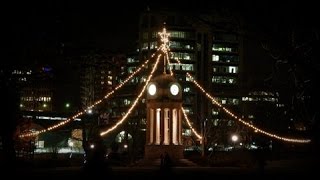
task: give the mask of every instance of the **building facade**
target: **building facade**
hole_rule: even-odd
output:
[[[224,106],[229,107],[238,111],[241,98],[240,90],[241,86],[241,73],[243,57],[243,42],[241,24],[241,20],[237,19],[232,16],[223,15],[216,12],[203,14],[180,13],[167,11],[148,11],[141,14],[140,19],[139,57],[142,61],[149,58],[152,53],[159,47],[159,39],[157,34],[164,26],[170,34],[170,68],[174,71],[176,79],[181,83],[183,90],[183,106],[188,114],[189,118],[192,119],[195,127],[204,134],[209,131],[208,128],[217,125],[229,129],[219,136],[214,142],[225,143],[229,136],[230,131],[235,129],[233,120],[226,116],[201,93],[186,75],[187,72],[194,76],[197,81]],[[184,136],[190,136],[190,129],[184,127]],[[188,144],[188,138],[185,138],[185,144]],[[177,58],[182,63],[178,64]]]

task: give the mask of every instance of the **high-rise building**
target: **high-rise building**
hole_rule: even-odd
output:
[[[171,65],[167,67],[172,69],[175,73],[176,78],[181,84],[183,88],[183,106],[197,129],[205,133],[209,127],[216,125],[221,129],[228,129],[225,131],[219,131],[219,138],[214,140],[217,143],[228,143],[230,136],[230,131],[237,131],[237,126],[233,119],[224,114],[219,107],[213,105],[211,101],[206,98],[203,93],[199,91],[186,75],[188,71],[199,83],[223,105],[237,112],[240,110],[239,106],[241,98],[241,88],[243,53],[242,20],[231,13],[225,13],[213,12],[203,14],[199,13],[165,11],[157,10],[155,11],[151,10],[141,14],[140,19],[139,42],[139,57],[141,61],[150,58],[150,56],[159,46],[159,39],[157,34],[164,26],[170,34],[170,59]],[[188,135],[190,131],[187,127],[184,134]],[[176,59],[180,60],[181,64],[177,63]],[[211,143],[209,137],[206,143]],[[215,136],[211,132],[209,136]]]
[[[52,68],[48,66],[43,66],[41,67],[32,67],[16,68],[12,70],[11,74],[11,78],[17,85],[19,90],[20,96],[20,111],[33,111],[44,112],[44,111],[48,112],[53,110],[53,81]]]
[[[117,74],[124,70],[124,65],[125,57],[124,55],[102,54],[91,54],[81,57],[80,70],[80,89],[81,103],[83,108],[90,106],[96,101],[104,97],[108,91],[112,90],[113,87],[117,84],[118,80]]]
[[[97,100],[103,99],[106,94],[114,89],[122,80],[126,70],[125,66],[126,58],[125,56],[120,54],[106,53],[98,53],[94,54],[91,54],[81,57],[80,70],[80,88],[81,108],[90,111],[87,108],[94,104]],[[109,118],[112,111],[114,113],[118,110],[112,110],[112,104],[117,103],[113,101],[108,101],[105,106],[100,106],[90,110],[94,113],[103,114],[107,113]]]

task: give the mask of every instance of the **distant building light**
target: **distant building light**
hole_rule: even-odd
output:
[[[50,67],[44,67],[42,68],[44,72],[49,72],[53,69]]]

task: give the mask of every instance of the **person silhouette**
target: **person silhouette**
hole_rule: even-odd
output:
[[[171,165],[171,159],[168,153],[166,152],[165,151],[164,160],[164,168],[167,170],[169,170]]]
[[[165,161],[164,156],[161,152],[160,159],[160,169],[163,169],[165,164],[164,159]]]

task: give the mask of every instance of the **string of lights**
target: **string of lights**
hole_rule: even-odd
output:
[[[157,68],[161,55],[162,54],[159,54],[156,61],[154,66],[147,79],[145,83],[145,84],[137,97],[130,108],[128,110],[126,113],[115,125],[108,129],[100,133],[101,137],[102,136],[106,135],[114,130],[122,124],[127,118],[131,113],[138,103],[141,97],[145,91],[146,88],[152,77],[154,73]]]
[[[193,127],[186,113],[184,108],[182,106],[181,109],[183,113],[185,119],[189,127],[196,136],[197,138],[202,139],[201,135],[198,133],[197,132]]]
[[[141,91],[130,108],[128,110],[126,113],[115,125],[108,129],[100,133],[101,137],[102,136],[106,135],[114,130],[122,124],[127,118],[135,107],[139,101],[152,77],[154,73],[157,68],[161,55],[162,54],[159,54],[156,61],[154,66],[151,72],[148,77],[146,82]],[[158,52],[160,50],[167,55],[163,58],[167,57],[168,53],[169,45],[168,46],[169,41],[168,37],[171,35],[165,31],[167,30],[164,28],[163,27],[163,31],[158,33],[160,35],[162,44],[160,46],[157,50],[156,52]],[[153,58],[153,57],[154,56],[150,57]],[[168,58],[167,59],[168,61]]]
[[[149,60],[147,60],[128,77],[113,90],[105,95],[103,98],[95,102],[90,106],[78,113],[67,119],[67,120],[39,131],[30,132],[22,134],[19,137],[23,138],[24,137],[36,136],[42,133],[53,130],[70,122],[101,103],[108,98],[127,83],[131,79],[139,72],[144,68],[146,68]],[[229,110],[223,106],[217,101],[208,93],[206,91],[188,72],[187,75],[191,80],[206,96],[208,98],[212,101],[212,103],[223,109],[223,111],[241,123],[257,132],[276,139],[289,142],[300,143],[308,143],[312,141],[309,139],[299,139],[283,137],[266,131],[255,126],[245,121],[237,116]],[[114,130],[122,124],[127,118],[131,113],[138,103],[142,96],[155,71],[156,70],[160,60],[161,54],[159,54],[151,72],[150,72],[144,86],[132,105],[128,110],[124,116],[113,126],[107,130],[100,133],[101,136],[107,135],[109,133]],[[169,49],[169,39],[170,33],[168,33],[164,27],[163,31],[158,33],[160,35],[162,43],[156,52],[160,50],[165,54],[164,59],[164,65],[167,61],[169,67],[170,75],[174,76],[173,73],[168,53]],[[183,107],[181,109],[188,125],[194,134],[201,140],[202,138],[193,127]],[[180,59],[175,59],[180,65],[181,65]],[[151,57],[152,59],[155,55],[155,52]]]
[[[252,128],[255,131],[253,132],[258,132],[262,134],[266,135],[270,137],[284,141],[298,143],[309,143],[312,141],[309,139],[300,139],[283,137],[266,131],[255,126],[245,121],[237,116],[226,108],[224,107],[208,93],[205,90],[195,79],[194,77],[189,74],[191,73],[187,73],[187,75],[191,80],[214,104],[221,108],[229,115],[233,118],[237,120],[248,127]],[[182,63],[178,60],[180,59],[174,59],[180,64]],[[188,124],[192,125],[189,123],[188,123]],[[192,129],[194,129],[193,127]]]
[[[283,137],[273,133],[268,132],[257,127],[245,121],[236,115],[226,108],[224,107],[217,101],[208,93],[207,93],[201,85],[188,73],[187,74],[187,75],[191,80],[206,96],[208,98],[212,101],[212,103],[223,109],[224,111],[225,112],[233,118],[240,122],[248,127],[252,128],[255,132],[258,132],[267,136],[280,140],[288,142],[299,143],[309,143],[312,141],[309,139],[300,139]]]
[[[165,53],[165,54],[167,58],[166,59],[169,67],[170,75],[173,76],[174,76],[174,74],[171,67],[171,64],[168,53]]]
[[[42,130],[38,131],[29,132],[20,134],[19,137],[22,138],[36,136],[43,133],[56,129],[72,121],[90,110],[102,102],[107,99],[118,90],[122,87],[130,80],[139,72],[144,68],[146,68],[149,61],[149,59],[148,58],[145,62],[132,73],[121,83],[115,87],[115,89],[106,94],[103,98],[93,103],[92,105],[87,107],[86,109],[79,112],[66,120],[54,125]],[[150,57],[153,58],[155,54],[155,53]]]
[[[23,133],[19,135],[20,138],[36,136],[45,132],[53,130],[62,126],[68,123],[82,115],[86,112],[88,112],[90,111],[96,106],[103,102],[103,100],[105,100],[107,99],[118,90],[122,87],[130,80],[139,72],[143,69],[141,68],[146,68],[149,61],[149,59],[148,59],[128,77],[121,83],[117,86],[116,85],[115,89],[106,94],[103,98],[95,102],[91,105],[86,108],[86,109],[79,112],[73,116],[64,121],[57,124],[49,127],[45,129],[39,131],[35,131],[26,133]],[[164,33],[160,35],[162,37],[162,41],[166,44],[158,48],[157,51],[162,50],[166,53],[169,46],[168,43],[169,42],[168,37],[169,35],[167,34],[165,29],[164,28]],[[152,59],[155,55],[155,53],[154,52],[151,56]]]

